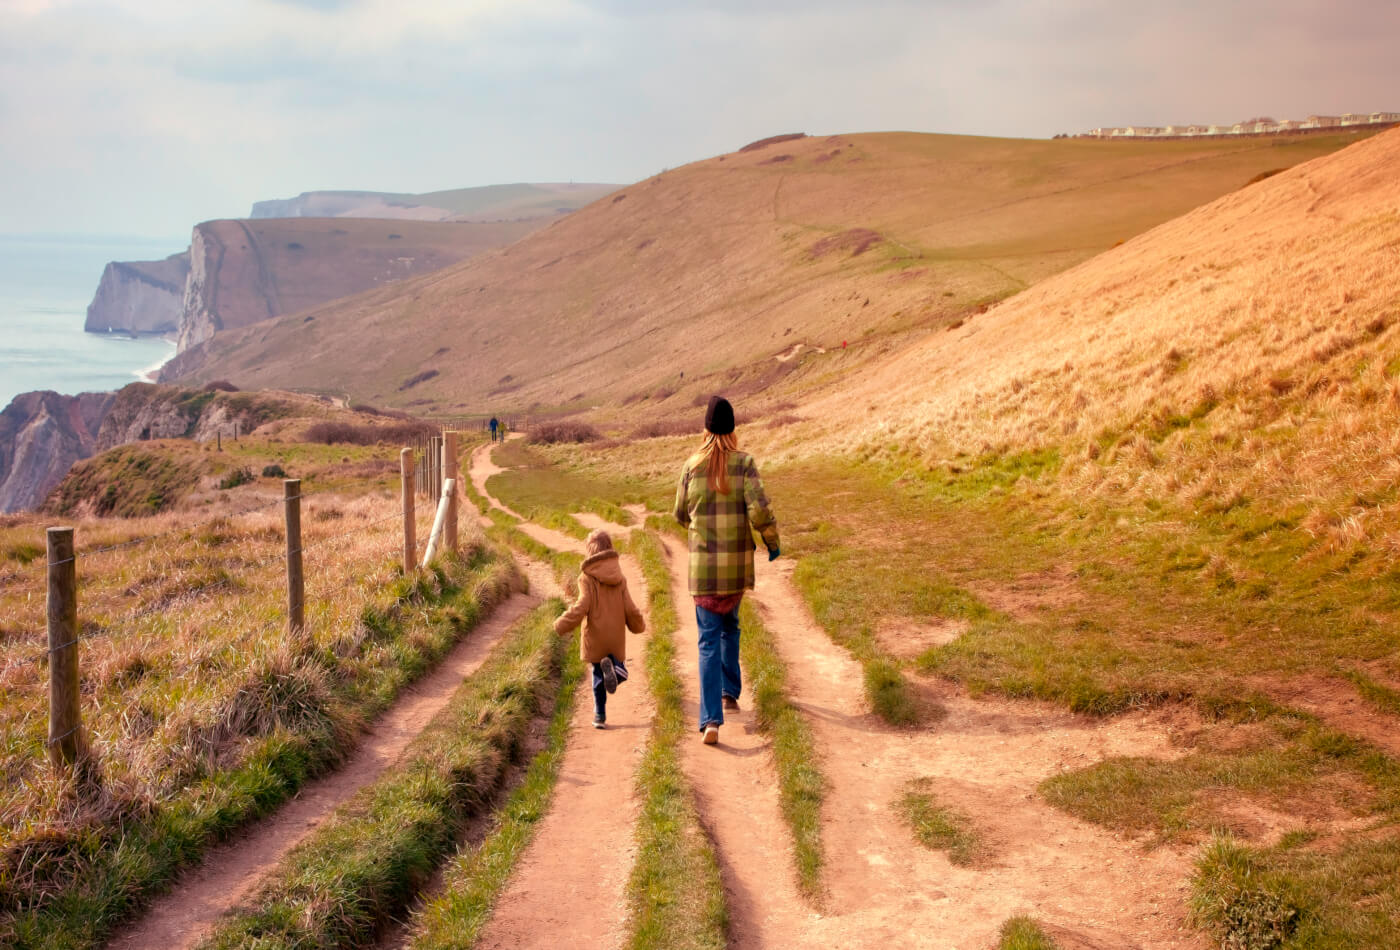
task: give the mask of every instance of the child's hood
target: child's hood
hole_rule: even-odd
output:
[[[614,550],[600,552],[587,558],[583,563],[583,572],[603,584],[613,586],[623,583],[624,579],[621,568],[618,552]]]

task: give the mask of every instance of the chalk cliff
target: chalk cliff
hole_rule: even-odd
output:
[[[87,310],[85,331],[99,333],[117,331],[146,334],[175,332],[179,325],[186,282],[190,267],[190,253],[186,251],[160,261],[114,262],[107,264],[93,300]]]
[[[88,393],[68,397],[48,390],[19,394],[0,414],[0,513],[27,510],[38,506],[52,488],[60,482],[74,463],[92,455],[97,448],[99,428],[115,399],[114,393]]]
[[[240,328],[284,314],[296,313],[339,298],[440,269],[473,256],[511,244],[541,226],[544,219],[504,222],[437,222],[339,218],[274,218],[255,220],[214,220],[197,225],[193,231],[178,331],[178,352],[184,352],[212,338],[219,331]]]

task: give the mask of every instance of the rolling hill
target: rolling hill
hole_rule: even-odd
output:
[[[670,404],[687,405],[701,376],[766,365],[798,343],[830,347],[953,322],[1263,175],[1333,151],[1358,139],[1356,134],[1283,139],[1155,143],[1009,140],[901,133],[824,137],[780,137],[677,169],[620,190],[511,246],[440,272],[217,337],[180,358],[162,378],[198,382],[225,376],[242,385],[346,390],[358,399],[452,413],[493,408],[579,408],[603,400],[673,397]]]
[[[879,440],[935,462],[953,455],[1026,451],[1050,445],[1084,467],[1083,477],[1158,498],[1174,496],[1190,505],[1204,498],[1267,494],[1277,504],[1301,503],[1325,509],[1334,502],[1368,522],[1400,528],[1392,495],[1397,476],[1394,416],[1400,381],[1400,131],[1391,131],[1221,198],[1050,279],[951,332],[931,334],[880,369],[810,407],[814,417],[831,419],[833,443],[857,448],[850,410],[879,423]]]
[[[500,221],[551,217],[575,210],[617,189],[618,185],[593,183],[517,183],[448,190],[418,194],[360,191],[307,191],[293,198],[254,202],[250,216],[254,219],[293,217],[334,217],[379,218],[436,221],[462,220],[477,221]]]

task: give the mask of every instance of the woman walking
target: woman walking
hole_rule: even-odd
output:
[[[706,745],[716,744],[725,709],[736,710],[741,687],[738,613],[744,592],[754,587],[753,531],[759,531],[771,561],[779,556],[779,533],[752,456],[738,451],[733,410],[728,401],[716,395],[710,399],[705,415],[705,440],[700,450],[686,462],[678,483],[674,513],[680,524],[688,528],[689,566],[689,591],[695,601],[698,631],[700,695],[699,724]]]

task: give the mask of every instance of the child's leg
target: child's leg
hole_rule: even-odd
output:
[[[602,675],[600,664],[590,664],[592,669],[592,677],[595,713],[595,720],[606,720],[606,710],[605,710],[607,694]]]

